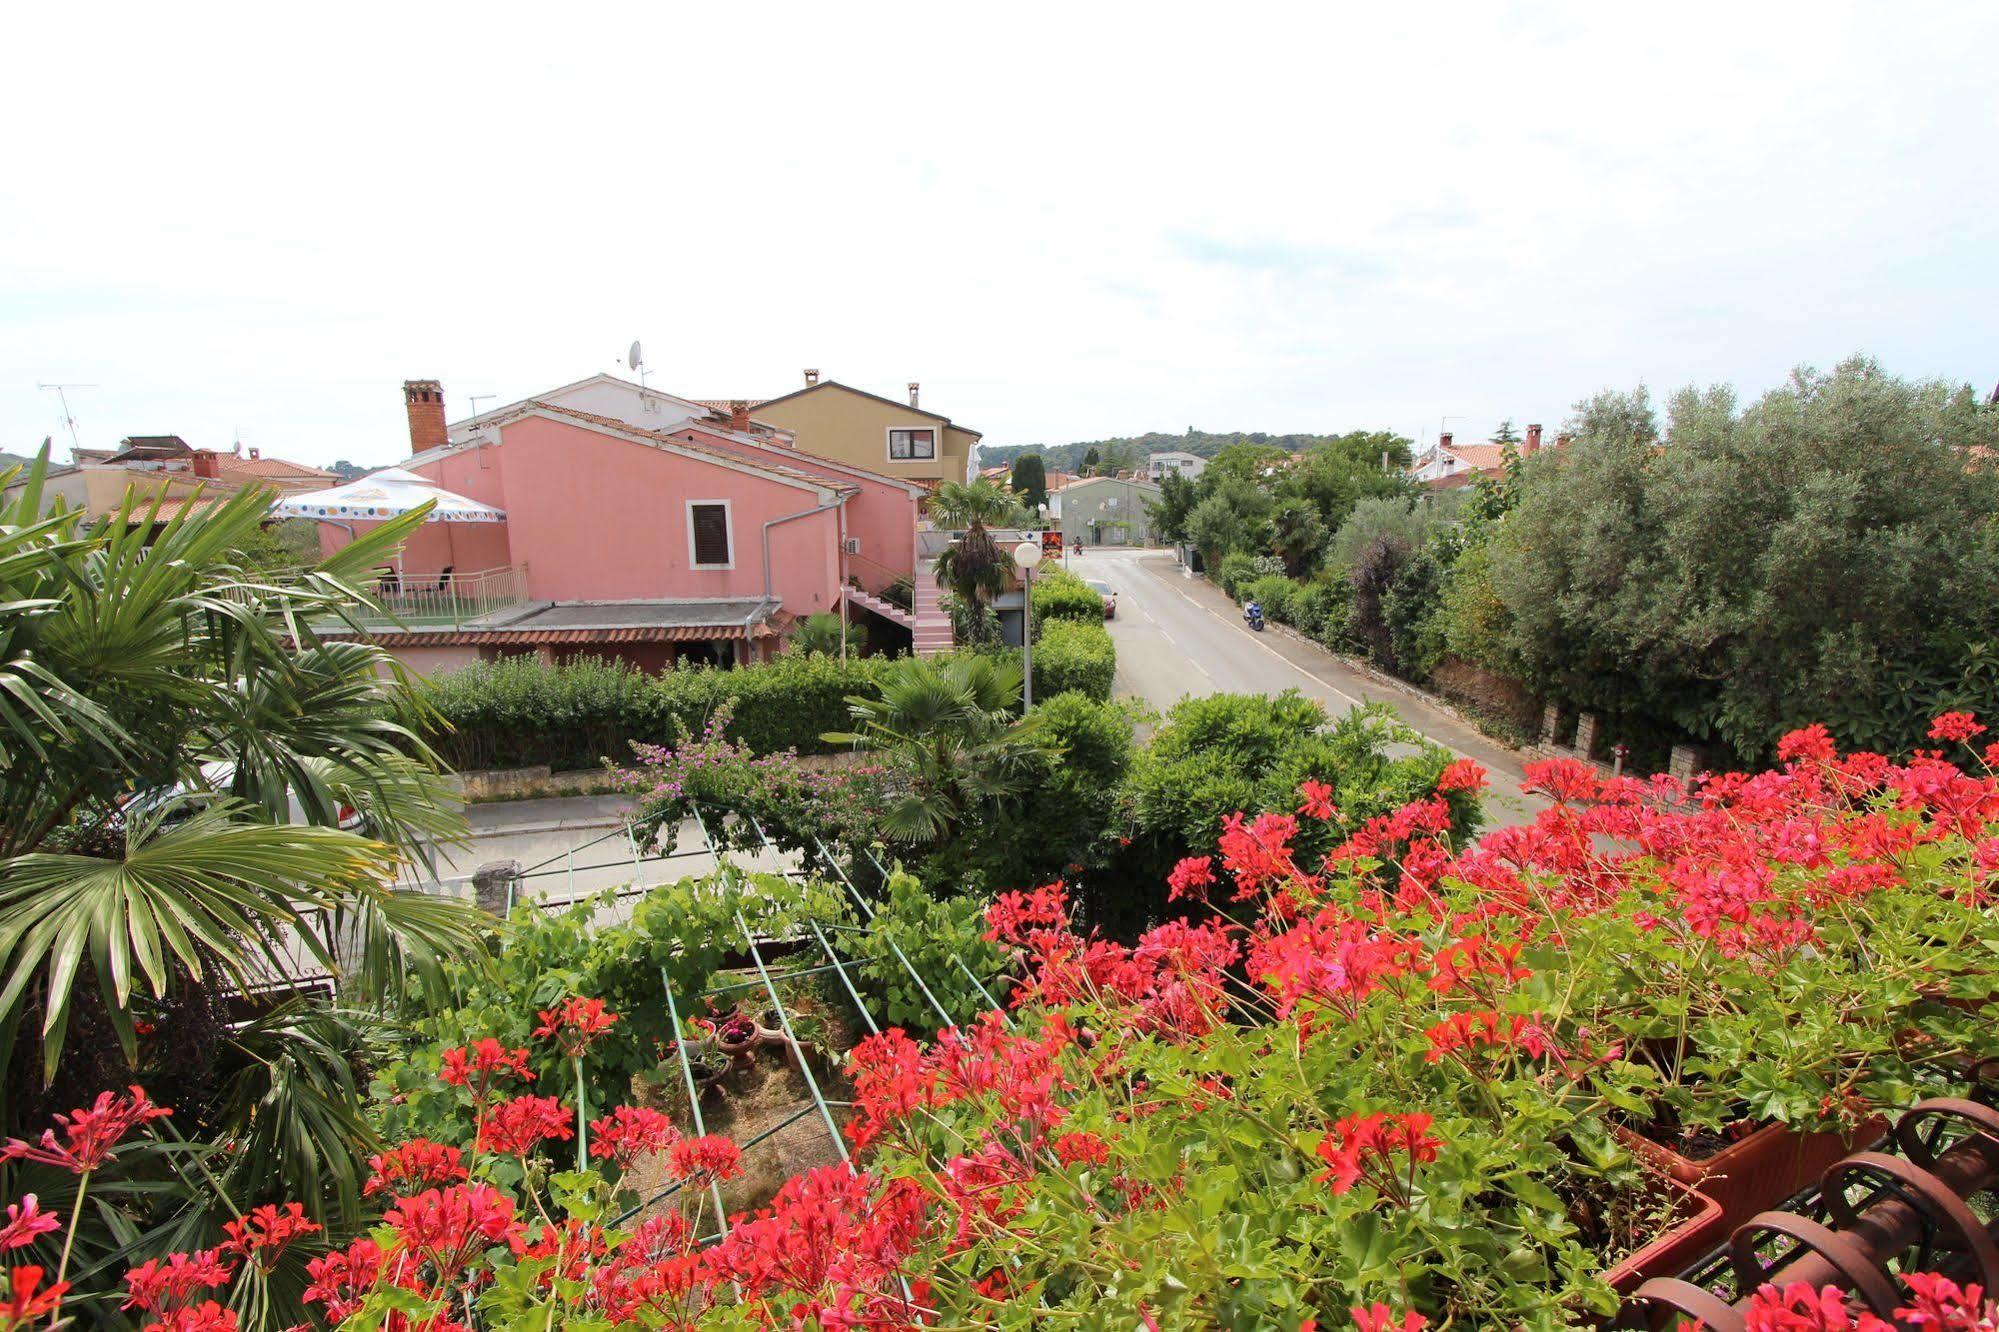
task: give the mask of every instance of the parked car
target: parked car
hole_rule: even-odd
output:
[[[200,785],[182,784],[136,792],[123,801],[120,808],[121,821],[153,814],[164,806],[163,825],[174,826],[193,816],[218,795],[226,792],[235,775],[235,765],[229,762],[213,762],[202,765]],[[338,827],[347,831],[362,830],[364,822],[362,815],[350,806],[343,804],[337,808]],[[304,825],[308,821],[298,796],[294,791],[289,796],[289,824]]]
[[[1116,592],[1108,583],[1097,580],[1086,580],[1086,585],[1099,594],[1103,601],[1103,613],[1106,620],[1115,618],[1116,608]]]

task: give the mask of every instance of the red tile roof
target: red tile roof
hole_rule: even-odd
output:
[[[220,470],[225,474],[235,474],[265,479],[337,480],[337,474],[328,470],[277,458],[239,458],[232,455],[219,455]]]
[[[734,451],[687,439],[677,434],[638,427],[616,419],[540,401],[531,401],[523,405],[522,411],[538,410],[623,434],[650,439],[702,453],[727,462],[788,477],[820,488],[836,490],[849,489],[820,476],[774,462],[754,460]]]
[[[1497,472],[1504,467],[1504,453],[1501,444],[1451,444],[1444,451],[1459,459],[1466,466],[1475,470]]]

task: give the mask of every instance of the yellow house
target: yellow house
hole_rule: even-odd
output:
[[[829,380],[820,380],[816,371],[807,370],[805,387],[791,394],[754,405],[755,422],[789,433],[800,451],[925,485],[969,479],[980,432],[953,424],[949,417],[918,407],[919,384],[908,384],[909,402],[902,403]]]

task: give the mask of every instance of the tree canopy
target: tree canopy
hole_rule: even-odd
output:
[[[1983,407],[1966,387],[1889,376],[1870,360],[1854,358],[1828,374],[1805,369],[1744,409],[1726,387],[1673,394],[1663,434],[1646,391],[1602,394],[1580,405],[1570,448],[1525,460],[1519,504],[1495,532],[1491,580],[1512,620],[1510,639],[1537,684],[1564,699],[1612,713],[1648,713],[1697,736],[1721,738],[1746,757],[1761,756],[1786,729],[1822,719],[1848,743],[1896,751],[1919,741],[1926,718],[1954,706],[1990,712],[1999,702],[1999,482],[1983,451],[1999,446],[1999,413]]]

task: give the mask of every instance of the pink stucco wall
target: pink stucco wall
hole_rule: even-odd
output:
[[[773,463],[824,478],[828,483],[858,490],[845,507],[845,534],[860,541],[861,557],[849,561],[848,573],[869,590],[877,590],[914,569],[914,536],[921,498],[888,479],[837,467],[809,454],[776,446],[756,446],[698,429],[687,429],[674,434],[729,451],[748,460]]]
[[[497,505],[509,514],[504,525],[425,524],[404,553],[404,578],[418,581],[452,563],[460,575],[509,564],[526,564],[526,595],[550,601],[760,597],[765,591],[762,540],[765,522],[813,508],[823,501],[811,484],[746,473],[709,458],[691,457],[605,434],[580,423],[528,416],[502,428],[500,445],[472,449],[413,469],[450,490]],[[772,591],[790,612],[800,616],[835,608],[839,582],[838,515],[829,511],[772,529]],[[731,509],[732,569],[691,568],[688,502],[727,501]],[[322,525],[322,540],[336,546],[348,539],[343,529]]]

